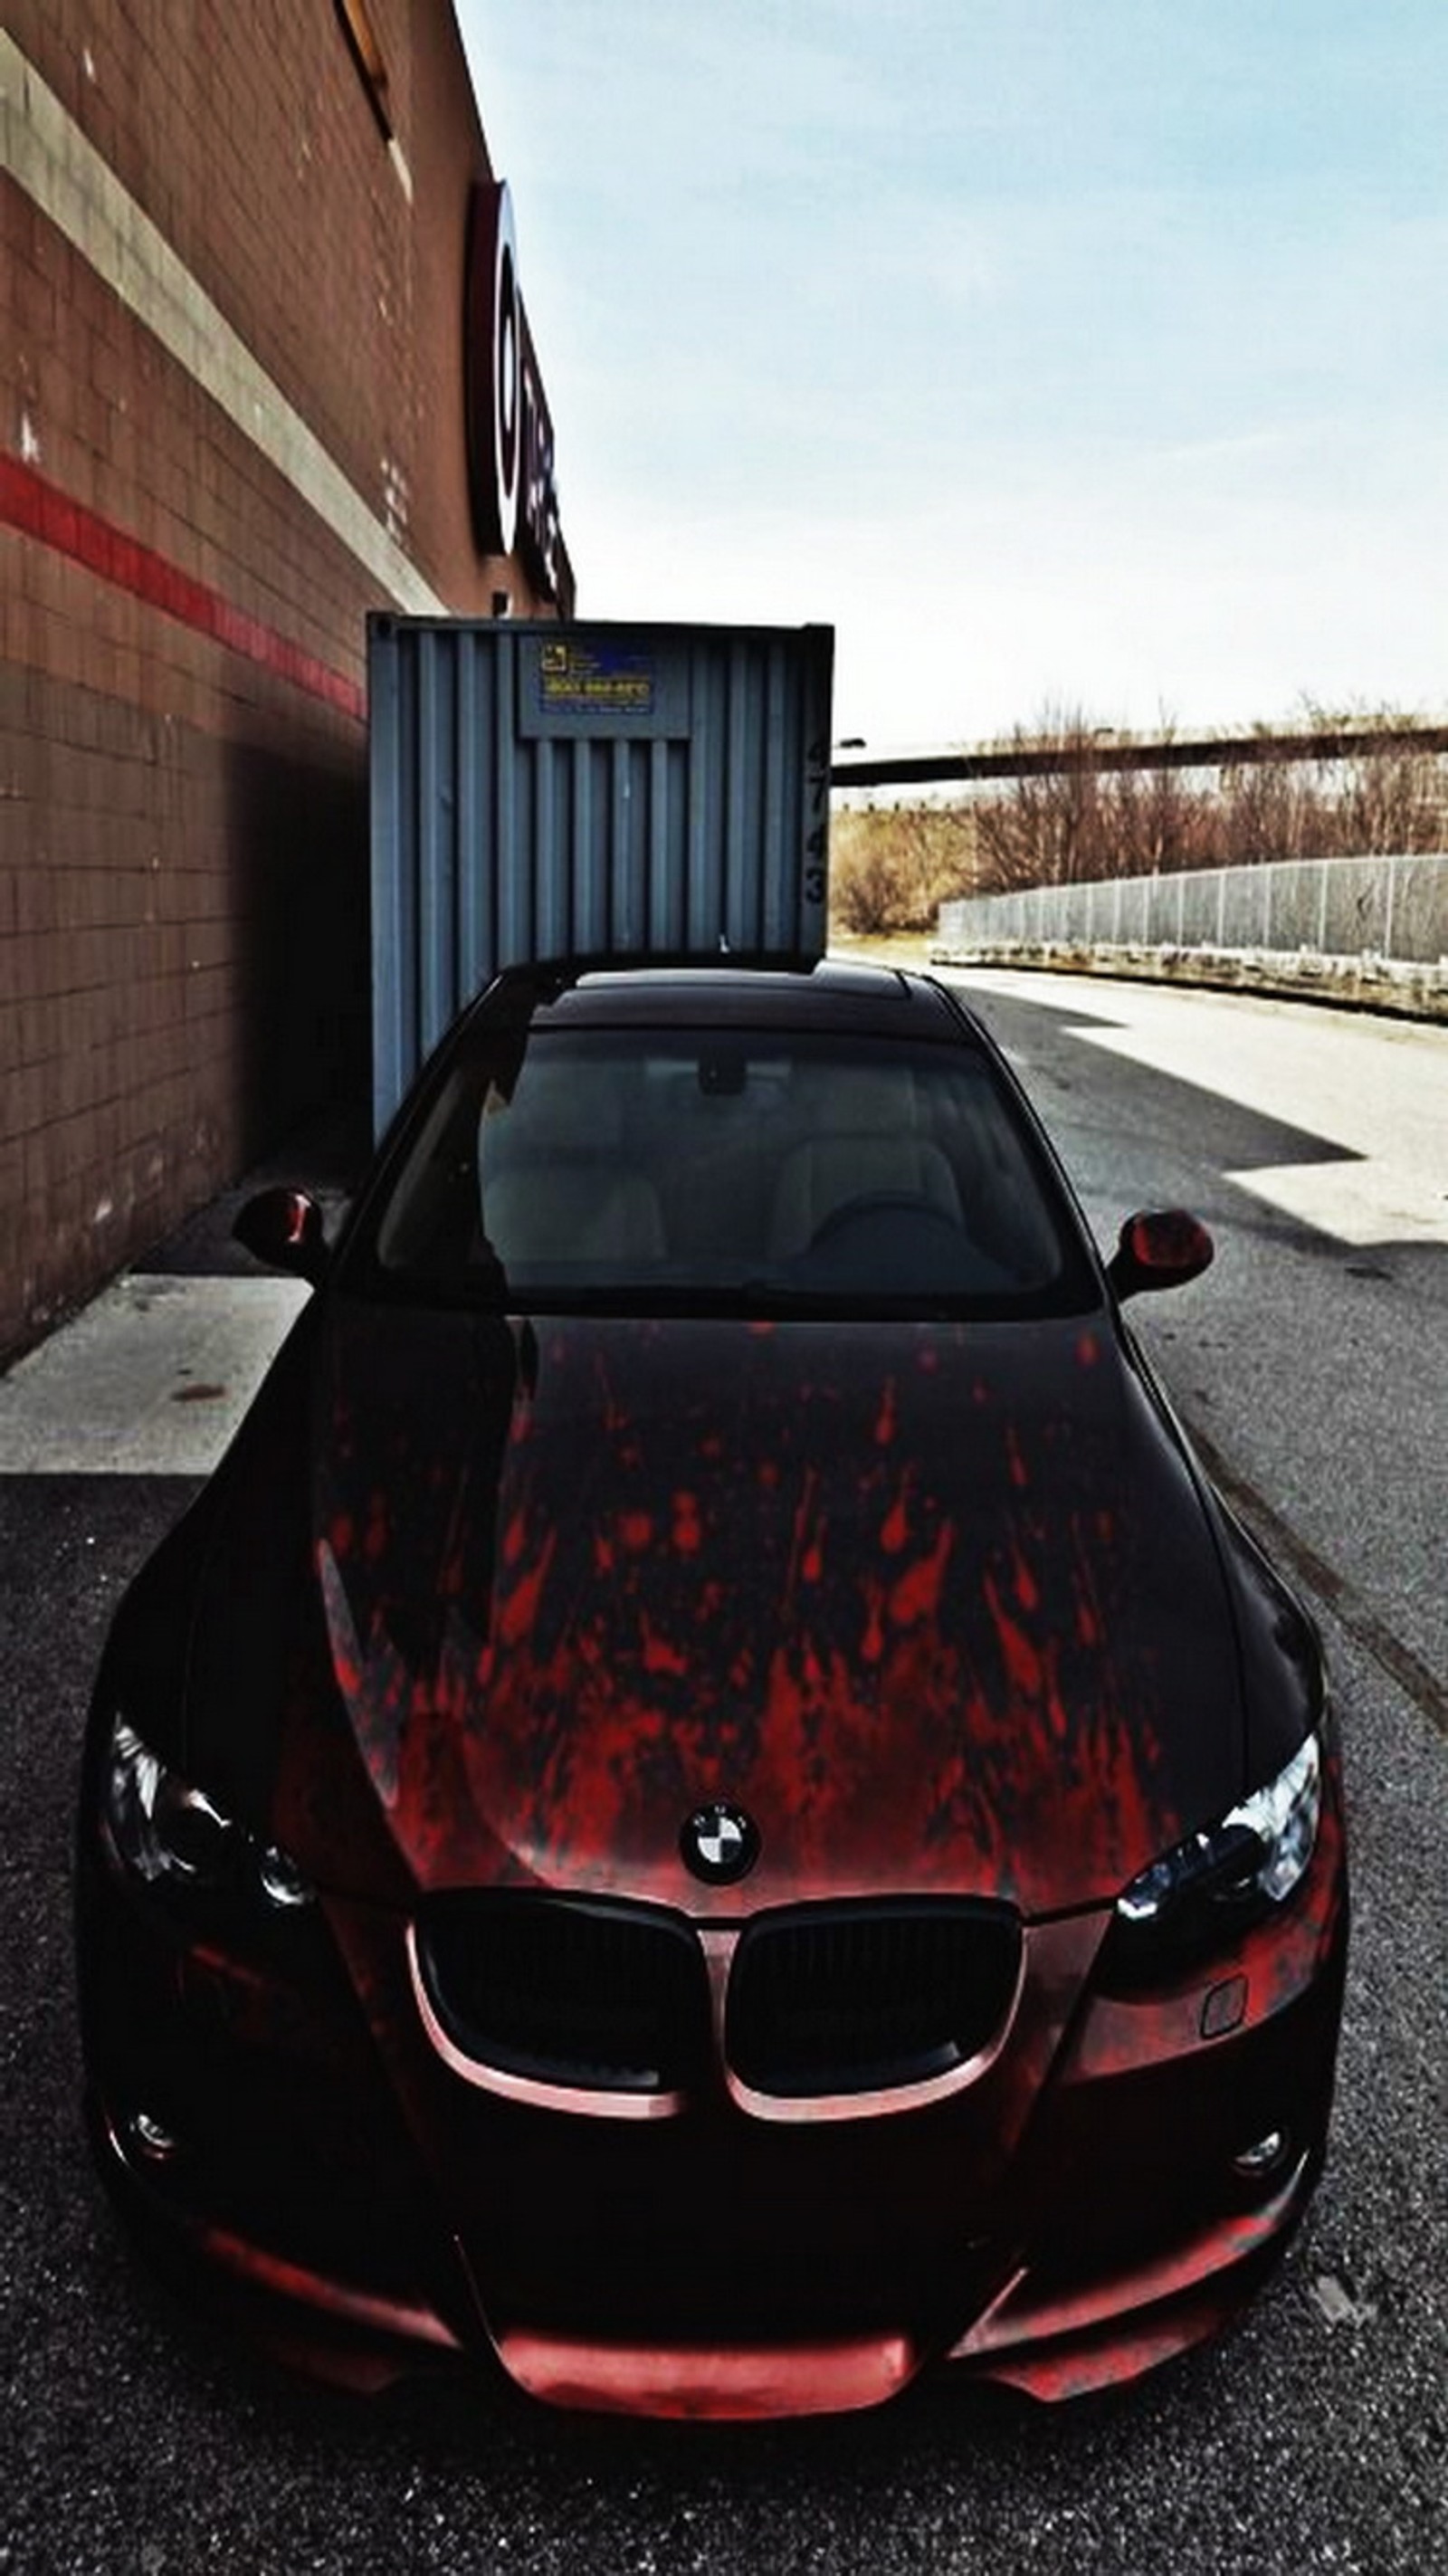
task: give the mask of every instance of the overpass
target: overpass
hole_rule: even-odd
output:
[[[1298,732],[1266,731],[1146,736],[1105,731],[1068,731],[1055,743],[1017,739],[1006,745],[954,746],[879,753],[864,745],[836,745],[831,762],[831,786],[839,789],[1016,779],[1079,772],[1221,769],[1264,763],[1323,762],[1396,753],[1448,754],[1448,725],[1410,722],[1328,726]]]

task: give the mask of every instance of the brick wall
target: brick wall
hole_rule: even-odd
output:
[[[370,0],[388,72],[389,148],[331,0],[230,9],[161,0],[10,0],[0,58],[0,1353],[15,1349],[329,1096],[365,1089],[368,1009],[363,645],[369,606],[485,611],[497,588],[535,610],[518,566],[477,557],[469,528],[461,393],[464,224],[469,185],[489,167],[448,0]]]

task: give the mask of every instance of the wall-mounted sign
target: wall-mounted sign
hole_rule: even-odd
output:
[[[475,539],[482,554],[519,554],[534,584],[571,616],[571,579],[559,521],[552,423],[520,293],[510,194],[505,183],[484,182],[474,185],[469,208],[466,278],[464,376],[470,492]]]
[[[511,554],[515,542],[519,475],[520,305],[510,196],[506,185],[477,185],[471,196],[467,253],[464,372],[471,502],[477,543],[484,554]]]

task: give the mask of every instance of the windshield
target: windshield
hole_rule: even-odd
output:
[[[958,1313],[1078,1311],[1098,1294],[1051,1171],[990,1060],[968,1046],[790,1032],[641,1029],[538,1030],[524,1041],[517,1029],[455,1062],[372,1227],[368,1256],[376,1281],[425,1295],[481,1297],[523,1311]]]

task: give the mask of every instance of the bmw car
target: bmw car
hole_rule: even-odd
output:
[[[869,2407],[936,2369],[1055,2399],[1131,2378],[1222,2326],[1283,2254],[1323,2166],[1348,1929],[1340,1766],[1316,1635],[1301,1606],[1205,1477],[1121,1310],[1206,1268],[1211,1238],[1184,1210],[1143,1210],[1104,1264],[1015,1076],[954,989],[878,967],[510,970],[460,1017],[403,1107],[334,1244],[304,1192],[264,1192],[237,1225],[251,1252],[315,1286],[222,1465],[123,1599],[88,1722],[79,1824],[78,1937],[87,2116],[101,2172],[142,2247],[173,2281],[280,2356],[364,2388],[424,2369],[482,2367],[556,2404],[686,2417],[782,2415]]]

